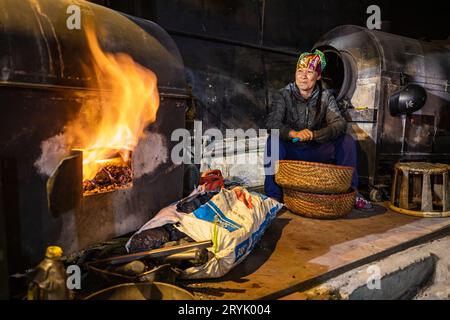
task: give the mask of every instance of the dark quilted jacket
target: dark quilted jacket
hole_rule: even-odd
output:
[[[274,94],[269,115],[266,120],[266,127],[269,129],[279,129],[281,138],[287,141],[291,139],[288,134],[290,130],[299,131],[308,128],[313,132],[313,140],[319,143],[323,143],[333,139],[346,132],[347,125],[346,121],[341,114],[331,90],[322,90],[318,83],[316,85],[310,98],[306,100],[301,96],[300,92],[295,83],[291,83]],[[317,102],[320,98],[320,104]]]

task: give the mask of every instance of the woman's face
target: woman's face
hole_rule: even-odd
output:
[[[316,71],[305,68],[298,68],[296,71],[295,79],[296,83],[300,90],[307,91],[313,89],[317,80],[320,80],[321,77]]]

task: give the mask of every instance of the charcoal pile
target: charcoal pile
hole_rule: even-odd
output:
[[[124,164],[125,165],[108,165],[101,168],[93,179],[89,180],[85,180],[83,183],[83,190],[84,194],[93,194],[97,193],[110,191],[123,188],[127,188],[131,186],[132,180],[132,171],[130,167]]]
[[[169,224],[162,227],[151,229],[145,230],[139,233],[134,235],[131,239],[129,249],[130,253],[166,247],[183,244],[184,243],[193,241],[192,239],[176,229],[174,226]]]
[[[209,201],[214,195],[218,194],[219,191],[206,191],[208,192],[198,194],[193,197],[188,197],[182,200],[177,203],[177,210],[178,212],[189,213],[194,211],[202,205]]]

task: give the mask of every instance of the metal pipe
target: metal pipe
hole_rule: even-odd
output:
[[[292,56],[296,58],[299,54],[296,52],[286,50],[278,49],[273,48],[261,45],[257,45],[241,41],[231,40],[225,38],[209,36],[200,34],[170,29],[164,29],[171,35],[180,36],[185,37],[202,40],[232,45],[253,49],[274,53]]]
[[[179,253],[168,256],[164,258],[162,262],[165,263],[173,264],[177,264],[187,260],[194,261],[197,263],[206,263],[208,260],[208,252],[206,248],[202,249],[197,249]]]
[[[117,256],[100,260],[94,261],[87,264],[105,263],[116,264],[126,263],[127,262],[144,258],[160,258],[172,255],[178,253],[189,251],[196,249],[201,249],[211,247],[214,243],[210,240],[207,241],[195,242],[182,245],[165,248],[160,248],[147,251],[140,252],[124,255]]]
[[[0,87],[6,87],[23,88],[30,89],[53,90],[75,90],[79,91],[106,92],[110,92],[110,90],[95,88],[84,87],[76,86],[70,86],[50,84],[40,83],[27,83],[23,82],[3,81],[0,80]],[[172,88],[163,86],[158,86],[159,94],[162,97],[167,98],[171,98],[188,99],[192,97],[186,91],[176,88]]]
[[[401,151],[402,156],[404,154],[405,144],[406,126],[407,115],[402,115],[402,123],[403,127],[402,132]]]

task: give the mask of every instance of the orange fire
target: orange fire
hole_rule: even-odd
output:
[[[129,152],[122,152],[127,150],[132,151],[136,146],[146,126],[156,120],[156,115],[159,105],[159,95],[157,87],[157,78],[155,74],[137,63],[128,55],[124,53],[113,54],[105,52],[101,49],[93,28],[86,28],[86,34],[89,46],[93,59],[93,68],[91,75],[96,77],[100,89],[101,99],[101,106],[83,106],[84,110],[82,115],[83,121],[76,125],[75,133],[77,141],[83,151],[83,180],[93,179],[105,160],[116,154],[118,150],[127,163]],[[88,131],[81,123],[85,122],[94,129]]]

